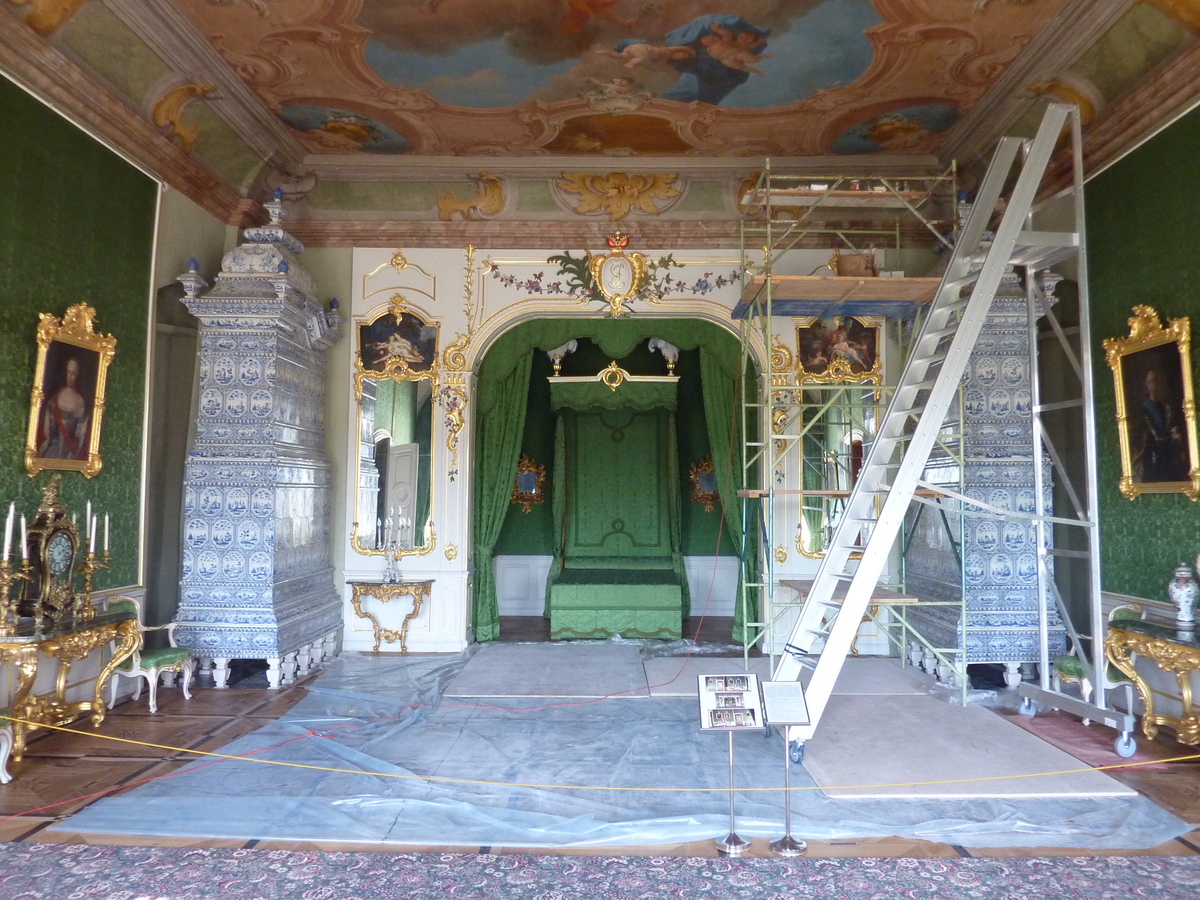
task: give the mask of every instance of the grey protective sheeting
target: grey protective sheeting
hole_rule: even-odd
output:
[[[548,701],[527,699],[439,702],[444,685],[463,667],[468,655],[418,658],[348,656],[332,664],[290,715],[225,747],[222,752],[341,771],[302,769],[242,761],[202,762],[118,797],[104,798],[57,826],[65,832],[464,846],[619,846],[671,844],[723,836],[730,831],[726,735],[699,732],[695,699],[665,698]],[[1154,846],[1188,831],[1189,826],[1142,797],[1062,800],[834,800],[821,794],[801,767],[792,767],[794,837],[819,839],[895,835],[978,847],[1041,846],[1130,849]],[[735,734],[736,830],[740,836],[778,838],[783,832],[783,741],[760,731]],[[920,734],[895,738],[920,742]]]

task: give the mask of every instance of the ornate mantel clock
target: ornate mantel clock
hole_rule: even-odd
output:
[[[26,543],[31,569],[20,611],[22,615],[59,620],[72,616],[77,612],[77,601],[72,580],[79,543],[78,534],[59,498],[59,479],[57,475],[47,482],[34,522],[28,527]]]

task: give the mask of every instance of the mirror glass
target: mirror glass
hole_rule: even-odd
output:
[[[874,436],[881,402],[875,388],[862,389],[857,386],[829,386],[822,390],[804,390],[802,453],[801,457],[802,505],[797,549],[804,556],[814,558],[823,555],[844,512],[849,493],[857,479],[864,458],[864,447]]]
[[[429,525],[432,506],[432,410],[435,391],[436,329],[410,313],[397,314],[387,313],[370,323],[359,325],[360,354],[356,364],[355,383],[359,401],[357,508],[353,545],[359,553],[420,553],[432,551],[432,531]]]
[[[538,490],[538,480],[537,473],[533,472],[518,472],[516,479],[517,488],[519,492],[529,494],[535,494]]]

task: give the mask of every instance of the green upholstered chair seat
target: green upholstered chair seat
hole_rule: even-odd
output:
[[[1053,662],[1053,667],[1060,677],[1068,678],[1081,679],[1085,677],[1085,670],[1082,662],[1077,656],[1069,656],[1057,657]],[[1107,678],[1109,682],[1118,682],[1128,680],[1126,675],[1114,666],[1110,664],[1107,668]]]
[[[191,651],[186,648],[174,647],[163,647],[141,651],[140,658],[142,668],[163,668],[175,665],[190,659]],[[132,669],[133,659],[129,659],[119,664],[119,668],[126,670]]]

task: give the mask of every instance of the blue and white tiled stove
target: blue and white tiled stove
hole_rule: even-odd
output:
[[[1003,662],[1010,687],[1020,681],[1019,666],[1039,660],[1036,528],[1030,523],[972,517],[965,520],[961,566],[942,522],[933,516],[923,516],[905,557],[908,591],[929,600],[955,601],[965,598],[961,614],[958,604],[912,609],[908,619],[931,645],[965,654],[965,663]],[[1029,335],[1030,325],[1024,291],[1011,273],[1006,275],[970,359],[962,385],[965,458],[964,484],[966,496],[1003,510],[1035,511]],[[1053,605],[1049,613],[1051,656],[1064,652],[1066,632]],[[1042,485],[1046,513],[1052,515],[1052,484]]]
[[[244,230],[242,244],[227,254],[212,290],[192,266],[180,279],[187,291],[183,302],[200,321],[199,408],[185,473],[183,572],[176,638],[211,665],[217,688],[227,686],[230,659],[266,659],[270,686],[277,687],[334,652],[342,615],[340,598],[335,589],[329,549],[331,476],[324,450],[325,353],[340,336],[337,310],[327,313],[314,297],[313,279],[294,259],[304,248],[281,228],[282,205],[278,197],[267,205],[272,224]]]

